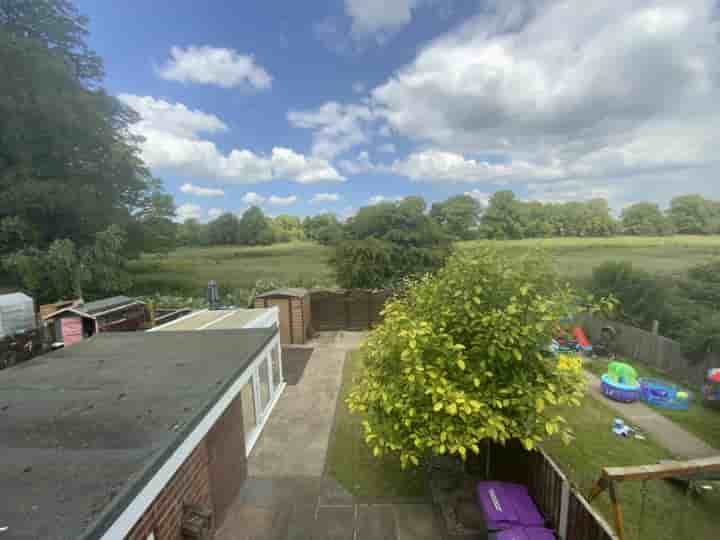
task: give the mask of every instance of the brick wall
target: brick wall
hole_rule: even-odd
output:
[[[186,460],[133,529],[126,537],[130,540],[145,540],[150,533],[154,532],[156,540],[180,540],[181,522],[184,503],[192,503],[201,505],[207,508],[211,508],[211,499],[207,447],[204,439]]]
[[[156,540],[181,540],[181,533],[183,506],[187,503],[198,504],[213,511],[213,526],[219,526],[247,475],[241,399],[237,396],[196,448],[174,475],[127,537],[130,540],[145,540],[150,533],[154,532]]]

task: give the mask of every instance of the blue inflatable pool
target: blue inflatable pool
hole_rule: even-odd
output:
[[[603,394],[607,397],[616,401],[628,403],[636,401],[640,399],[640,394],[641,390],[639,384],[633,385],[624,384],[617,382],[613,382],[608,374],[604,374],[601,378],[602,384],[601,386]]]

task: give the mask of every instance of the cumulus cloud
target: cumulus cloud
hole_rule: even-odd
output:
[[[313,130],[313,155],[325,159],[331,159],[357,145],[368,141],[371,124],[376,118],[375,113],[365,104],[341,104],[335,101],[326,103],[314,110],[298,111],[290,111],[287,116],[289,122],[294,127]]]
[[[261,205],[266,201],[266,197],[254,192],[248,192],[242,197],[242,201],[249,205]]]
[[[344,172],[349,175],[355,175],[364,173],[389,171],[389,169],[385,166],[376,164],[371,161],[368,151],[362,151],[352,159],[339,160],[338,167]]]
[[[397,202],[403,200],[404,197],[400,196],[387,196],[379,194],[369,197],[368,201],[371,205],[378,204],[384,202]]]
[[[187,219],[193,219],[200,220],[202,217],[202,209],[199,205],[188,203],[181,205],[177,207],[176,212],[176,219],[181,222]]]
[[[392,165],[396,172],[420,180],[568,185],[562,182],[582,182],[589,194],[605,192],[617,199],[630,190],[639,177],[661,177],[669,170],[690,180],[690,185],[676,184],[675,193],[693,189],[708,190],[719,169],[714,142],[720,138],[720,44],[717,39],[720,23],[714,12],[714,0],[678,0],[592,3],[573,1],[542,2],[526,1],[490,2],[490,10],[421,50],[414,61],[371,92],[373,112],[383,117],[394,132],[420,142],[422,148]]]
[[[286,196],[286,197],[271,195],[268,199],[268,204],[275,206],[290,206],[298,201],[298,197],[294,195]]]
[[[412,18],[412,11],[427,0],[345,0],[345,12],[352,20],[352,31],[357,36],[365,36],[369,34],[396,30],[408,24]]]
[[[221,208],[210,208],[207,213],[209,219],[211,220],[215,219],[221,215],[225,213],[225,210]]]
[[[170,53],[170,59],[157,71],[163,79],[182,82],[189,82],[219,86],[225,88],[246,87],[261,90],[269,89],[273,80],[270,74],[261,66],[257,64],[251,55],[241,54],[233,49],[204,46],[191,46],[187,48],[172,47]]]
[[[184,193],[204,197],[217,197],[224,196],[225,193],[223,189],[215,188],[209,188],[195,185],[191,183],[186,183],[181,186],[180,191]]]
[[[315,156],[308,157],[287,148],[274,147],[269,156],[264,156],[247,149],[233,149],[227,153],[221,152],[213,141],[200,137],[204,134],[212,134],[227,130],[227,126],[216,116],[188,108],[181,103],[171,103],[148,96],[121,94],[119,98],[139,113],[141,120],[131,128],[134,133],[143,137],[144,141],[141,146],[143,160],[152,168],[169,169],[187,176],[214,179],[225,183],[249,184],[277,179],[291,180],[300,183],[311,183],[329,181],[343,181],[346,179],[326,160]]]
[[[315,204],[322,202],[337,202],[342,198],[340,194],[336,193],[317,193],[312,197],[311,202]]]

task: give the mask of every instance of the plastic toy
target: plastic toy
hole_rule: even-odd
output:
[[[689,408],[690,394],[678,386],[662,379],[642,378],[639,381],[641,389],[641,399],[650,405],[662,408],[677,410],[686,410]]]
[[[709,407],[720,407],[720,368],[713,368],[708,370],[706,381],[703,387],[703,403]]]
[[[640,386],[637,380],[637,374],[634,368],[627,364],[620,362],[612,362],[608,364],[608,372],[601,377],[601,385],[602,393],[608,398],[616,401],[628,403],[636,401],[640,398]]]
[[[545,519],[540,513],[525,487],[521,485],[512,483],[491,481],[479,481],[476,486],[476,500],[482,511],[489,531],[496,531],[518,527],[544,527]]]
[[[576,326],[572,330],[573,335],[577,343],[578,349],[587,352],[592,352],[593,348],[585,334],[582,328]]]

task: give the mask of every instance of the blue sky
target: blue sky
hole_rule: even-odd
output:
[[[170,0],[111,2],[76,0],[79,10],[90,18],[90,45],[105,59],[107,89],[139,112],[143,120],[132,129],[146,138],[142,155],[175,198],[181,216],[206,220],[222,211],[240,212],[255,202],[269,213],[313,214],[328,209],[344,217],[373,200],[419,194],[430,202],[466,191],[484,202],[494,190],[511,188],[521,197],[557,202],[607,197],[615,209],[642,198],[665,204],[674,195],[691,191],[719,197],[720,171],[714,149],[720,134],[717,7],[713,0],[617,2],[589,9],[587,2],[527,0],[350,0],[245,2]]]

